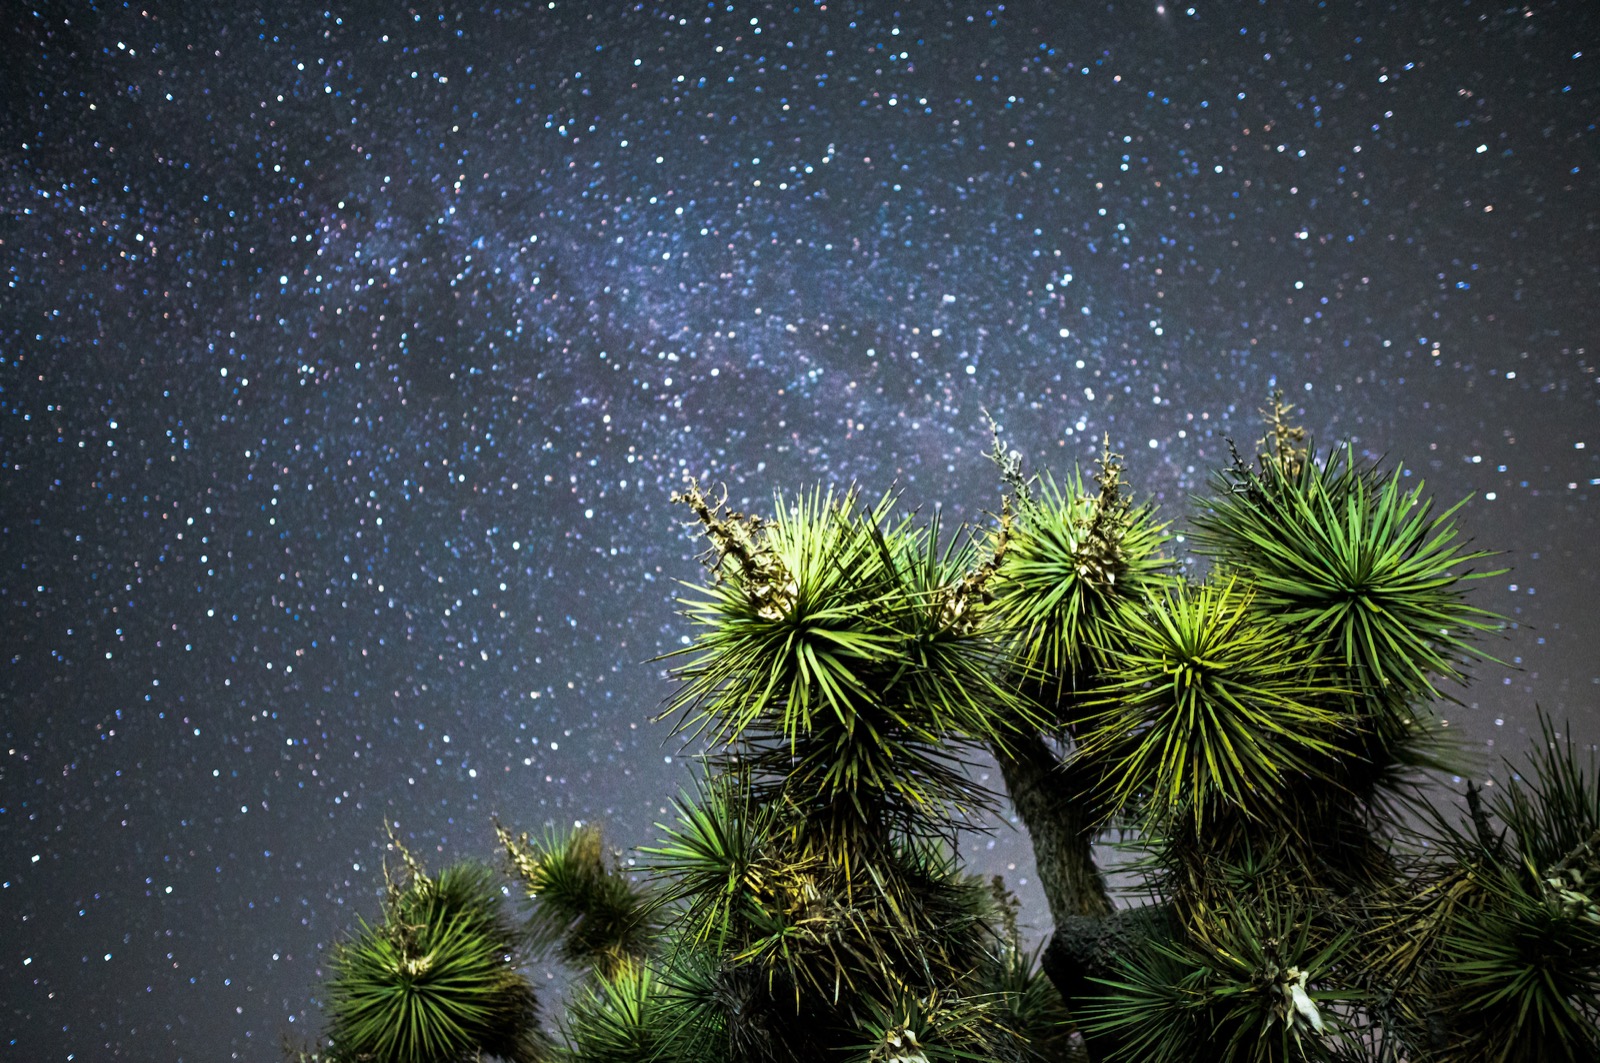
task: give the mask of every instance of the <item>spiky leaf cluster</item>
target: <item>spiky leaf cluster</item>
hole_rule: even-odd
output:
[[[432,878],[411,860],[405,881],[389,890],[382,920],[376,925],[363,922],[354,937],[335,946],[328,986],[330,1057],[349,1063],[465,1063],[485,1053],[513,1062],[539,1059],[541,1041],[532,986],[517,968],[524,949],[515,928],[501,909],[499,889],[488,867],[458,863]]]
[[[1100,710],[1080,740],[1083,757],[1104,759],[1112,810],[1136,808],[1147,829],[1164,830],[1186,816],[1199,831],[1220,806],[1230,806],[1263,823],[1280,822],[1282,792],[1291,780],[1313,775],[1335,750],[1342,722],[1328,704],[1339,689],[1318,669],[1288,631],[1261,623],[1253,610],[1251,589],[1231,578],[1223,583],[1179,588],[1147,601],[1145,611],[1125,614],[1092,704]]]
[[[1095,474],[1098,490],[1091,490],[1075,469],[1060,484],[1048,473],[1028,484],[1013,467],[1011,487],[1018,497],[1016,518],[1005,527],[1004,553],[994,582],[993,631],[1019,672],[1043,686],[1055,701],[1092,673],[1101,649],[1114,641],[1113,632],[1124,614],[1170,583],[1170,562],[1160,552],[1169,537],[1150,504],[1134,505],[1128,497],[1118,457],[1106,449]]]
[[[599,827],[588,823],[565,834],[550,832],[540,842],[532,842],[526,834],[515,836],[496,822],[495,827],[513,876],[520,882],[531,909],[527,930],[529,943],[539,953],[555,948],[563,961],[578,969],[592,966],[606,972],[646,955],[656,929],[650,914],[652,903],[645,890],[608,861]]]
[[[653,1063],[676,1046],[670,1031],[659,1020],[658,991],[650,968],[640,963],[624,962],[615,965],[603,979],[580,986],[574,999],[570,1000],[563,1024],[566,1048],[560,1055],[573,1063]]]
[[[1337,959],[1351,935],[1319,926],[1314,914],[1288,897],[1268,896],[1245,901],[1234,899],[1192,914],[1187,926],[1142,940],[1137,948],[1115,958],[1114,974],[1101,980],[1101,994],[1079,1008],[1077,1016],[1091,1033],[1116,1046],[1108,1058],[1119,1063],[1182,1063],[1197,1058],[1256,1063],[1340,1058],[1356,1041],[1343,1018],[1344,1002],[1359,995],[1332,978]]]
[[[953,856],[939,844],[904,838],[875,861],[840,861],[795,846],[796,831],[780,807],[759,803],[737,773],[721,776],[677,802],[677,823],[664,826],[664,842],[645,850],[653,870],[669,883],[663,898],[676,914],[668,935],[673,943],[661,981],[680,988],[672,1006],[691,1009],[698,1017],[687,1028],[722,1030],[728,1046],[779,1042],[796,1047],[798,1057],[848,1046],[874,1015],[888,1014],[908,1000],[941,999],[950,1007],[979,998],[1051,1040],[1059,1018],[1037,1004],[1038,985],[1028,986],[1012,971],[1014,940],[1000,933],[1009,916],[992,889],[961,873]],[[956,1011],[973,1021],[960,1040],[950,1025],[931,1045],[951,1045],[978,1037],[1019,1046],[1027,1036],[964,1005]]]
[[[1550,868],[1570,859],[1569,871],[1582,873],[1597,857],[1594,835],[1600,828],[1600,774],[1592,747],[1588,758],[1581,758],[1569,732],[1562,737],[1553,719],[1542,710],[1538,712],[1539,738],[1522,769],[1508,762],[1504,770],[1516,783],[1500,789],[1492,805],[1495,814],[1513,833],[1518,848],[1535,868]],[[1600,880],[1591,875],[1586,881],[1588,887],[1600,886]]]
[[[1403,468],[1386,472],[1359,462],[1348,444],[1320,460],[1291,451],[1252,469],[1240,463],[1214,479],[1215,493],[1195,520],[1194,541],[1225,569],[1248,577],[1256,588],[1260,610],[1292,628],[1342,666],[1345,680],[1376,710],[1405,715],[1411,702],[1440,696],[1437,680],[1465,681],[1458,661],[1482,656],[1471,640],[1478,633],[1498,629],[1498,616],[1465,602],[1469,583],[1504,571],[1473,571],[1473,564],[1493,554],[1462,544],[1454,520],[1465,500],[1438,514],[1420,481],[1411,489],[1402,488]]]
[[[1393,900],[1373,923],[1367,944],[1373,978],[1387,1000],[1390,1032],[1419,1057],[1434,1063],[1572,1061],[1594,1059],[1600,1052],[1600,910],[1595,904],[1600,878],[1600,791],[1593,754],[1582,762],[1570,741],[1558,739],[1553,722],[1540,712],[1541,742],[1522,769],[1508,763],[1495,800],[1484,805],[1469,789],[1471,815],[1462,820],[1437,811],[1431,815],[1432,847],[1448,858],[1428,865],[1394,888]]]
[[[723,861],[722,874],[712,874],[717,858],[698,833],[706,823],[727,820],[726,810],[695,818],[685,798],[678,827],[666,843],[650,851],[676,882],[670,918],[651,958],[596,976],[572,1003],[564,1028],[567,1057],[577,1061],[654,1059],[667,1063],[797,1063],[825,1058],[888,1059],[900,1048],[933,1059],[1062,1060],[1066,1052],[1066,1020],[1053,993],[1010,940],[993,929],[1004,921],[991,889],[958,873],[951,857],[928,853],[905,856],[921,869],[900,868],[915,885],[921,908],[893,913],[868,882],[859,882],[853,902],[839,891],[839,869],[818,861],[803,869],[776,867],[772,840],[756,839],[757,859]],[[906,951],[906,944],[920,939],[925,947]],[[724,894],[704,904],[706,891]]]
[[[682,685],[670,704],[679,726],[737,754],[761,801],[784,805],[806,824],[804,844],[827,847],[832,858],[883,851],[892,837],[948,835],[953,821],[989,803],[961,768],[966,751],[983,742],[1004,743],[1010,729],[1036,716],[1028,701],[999,677],[994,646],[974,619],[985,590],[969,577],[979,564],[971,541],[942,543],[937,520],[922,525],[894,515],[892,496],[865,507],[853,491],[842,496],[816,491],[789,501],[779,498],[771,521],[724,512],[693,488],[687,498],[711,540],[714,580],[683,604],[698,634],[675,673]]]
[[[1503,1061],[1536,1059],[1569,1063],[1597,1058],[1600,1048],[1595,1026],[1600,1017],[1600,925],[1596,925],[1592,900],[1586,896],[1575,905],[1562,896],[1565,887],[1552,888],[1531,868],[1499,868],[1481,873],[1481,904],[1462,911],[1441,942],[1440,972],[1448,988],[1445,1001],[1453,1022],[1445,1058]]]

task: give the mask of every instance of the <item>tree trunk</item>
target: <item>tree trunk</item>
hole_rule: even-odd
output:
[[[1071,1012],[1086,999],[1115,992],[1094,979],[1123,977],[1115,965],[1116,957],[1152,948],[1154,942],[1171,939],[1170,911],[1166,905],[1151,905],[1118,910],[1108,916],[1073,916],[1059,923],[1041,957],[1041,968],[1055,986]],[[1127,1037],[1120,1031],[1093,1033],[1079,1028],[1090,1063],[1129,1058]]]
[[[1081,780],[1055,756],[1041,734],[1034,732],[1012,737],[1006,749],[993,749],[1012,801],[1030,836],[1039,876],[1056,926],[1075,916],[1106,917],[1113,909],[1103,878],[1092,856],[1096,817],[1090,803],[1083,797]]]
[[[1097,819],[1092,801],[1085,797],[1085,780],[1057,757],[1040,733],[1032,732],[1012,738],[1007,749],[993,749],[1011,799],[1031,838],[1039,877],[1056,928],[1040,962],[1071,1012],[1085,998],[1105,991],[1091,979],[1110,975],[1108,947],[1126,943],[1130,927],[1142,927],[1146,913],[1142,910],[1115,912],[1092,850]],[[1083,1035],[1089,1059],[1097,1063],[1111,1058],[1124,1047],[1119,1037]]]

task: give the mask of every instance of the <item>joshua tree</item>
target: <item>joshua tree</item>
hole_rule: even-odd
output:
[[[551,1053],[579,1061],[1042,1060],[1578,1060],[1596,1058],[1600,979],[1600,783],[1542,714],[1543,743],[1520,774],[1508,768],[1490,801],[1469,786],[1464,814],[1439,808],[1427,773],[1453,764],[1428,710],[1480,655],[1472,639],[1502,623],[1464,598],[1486,554],[1459,541],[1455,508],[1439,513],[1403,471],[1364,463],[1347,447],[1316,454],[1274,395],[1262,448],[1215,476],[1187,535],[1209,565],[1203,580],[1183,575],[1152,507],[1134,502],[1109,446],[1090,476],[1029,477],[994,432],[1003,499],[992,529],[948,538],[938,524],[851,491],[779,497],[770,518],[739,514],[692,482],[681,497],[706,544],[709,578],[684,605],[694,642],[673,656],[680,685],[663,716],[705,749],[701,773],[637,873],[621,872],[594,827],[536,840],[499,831],[532,913],[526,942],[585,972]],[[1032,842],[1055,929],[1040,963],[1021,947],[1012,895],[961,870],[953,843],[1001,798],[977,784],[969,763],[992,756]],[[1113,902],[1093,846],[1112,835],[1123,840],[1122,877],[1138,884]],[[333,991],[337,1044],[354,1045],[347,992]],[[457,1059],[380,1050],[350,1059]]]
[[[1600,825],[1595,778],[1579,770],[1570,748],[1537,756],[1532,785],[1506,787],[1489,811],[1471,790],[1473,833],[1429,805],[1419,773],[1451,759],[1427,706],[1476,654],[1469,636],[1498,627],[1499,619],[1465,602],[1473,565],[1489,555],[1460,544],[1452,510],[1435,514],[1420,485],[1357,460],[1349,447],[1314,455],[1275,394],[1262,453],[1215,476],[1190,535],[1212,566],[1207,580],[1129,594],[1098,565],[1078,567],[1124,605],[1083,641],[1088,668],[1068,660],[1056,685],[1074,687],[1062,720],[1069,748],[1062,767],[1093,806],[1096,827],[1119,826],[1137,837],[1148,903],[1101,916],[1080,901],[1081,916],[1056,910],[1057,931],[1043,959],[1097,1058],[1169,1060],[1184,1058],[1581,1059],[1595,1052],[1597,930],[1593,907],[1567,870],[1594,859],[1591,838]],[[1424,814],[1432,839],[1402,827],[1405,808]],[[1492,833],[1490,810],[1518,841]],[[1135,510],[1123,510],[1129,532],[1143,531]],[[1418,840],[1432,840],[1435,855],[1421,856]],[[1072,881],[1093,881],[1079,866]]]
[[[513,866],[534,900],[537,925],[563,933],[566,958],[594,964],[596,978],[567,1017],[569,1053],[582,1060],[922,1060],[985,1057],[1017,1060],[1058,1058],[1067,1033],[1060,1003],[1021,951],[1004,888],[961,873],[953,853],[955,827],[993,802],[964,769],[964,758],[1041,723],[1031,702],[1009,681],[997,648],[976,619],[991,569],[978,562],[975,545],[941,546],[938,526],[893,516],[893,499],[865,506],[857,496],[814,493],[781,503],[772,521],[729,512],[692,484],[683,497],[708,540],[712,581],[687,607],[698,636],[677,673],[683,683],[668,712],[709,746],[704,779],[677,803],[677,819],[657,846],[643,850],[655,873],[650,891],[633,890],[602,859],[597,835],[584,833],[535,845],[505,835]]]

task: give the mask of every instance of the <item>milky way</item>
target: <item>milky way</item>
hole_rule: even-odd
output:
[[[619,847],[642,844],[692,769],[653,718],[671,687],[656,656],[682,644],[674,581],[697,578],[696,548],[669,496],[692,474],[759,508],[779,489],[855,481],[972,522],[999,504],[985,409],[1038,470],[1084,461],[1108,435],[1136,488],[1177,519],[1235,438],[1248,441],[1270,385],[1285,387],[1317,438],[1402,462],[1459,512],[1466,533],[1510,555],[1476,600],[1516,622],[1460,701],[1440,710],[1482,759],[1525,749],[1535,701],[1600,738],[1595,497],[1600,461],[1595,291],[1600,290],[1600,34],[1592,4],[1398,5],[802,4],[268,5],[149,3],[19,7],[6,30],[0,128],[0,604],[5,644],[0,809],[4,1055],[18,1059],[273,1059],[280,1034],[314,1035],[327,945],[377,903],[385,819],[431,862],[492,855],[491,814],[527,829],[599,820]],[[1004,826],[970,843],[975,867],[1005,874],[1043,921],[1026,839]]]

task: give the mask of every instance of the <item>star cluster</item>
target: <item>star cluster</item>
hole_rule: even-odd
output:
[[[670,685],[657,656],[683,644],[675,581],[697,579],[696,546],[668,498],[688,474],[725,485],[743,507],[766,506],[774,490],[855,480],[974,522],[999,503],[985,410],[1038,470],[1087,460],[1108,436],[1136,489],[1176,518],[1234,439],[1249,440],[1269,386],[1287,387],[1316,437],[1401,461],[1446,501],[1472,494],[1459,522],[1514,567],[1478,598],[1515,624],[1447,717],[1487,757],[1521,751],[1537,700],[1589,742],[1600,738],[1595,493],[1600,482],[1597,18],[1586,4],[780,4],[736,2],[235,6],[151,2],[41,5],[14,15],[0,132],[0,705],[0,876],[4,1042],[16,1059],[269,1059],[282,1032],[311,1035],[327,944],[376,906],[385,819],[432,862],[491,853],[490,814],[525,828],[601,820],[618,846],[646,843],[690,767],[653,718]],[[970,854],[1040,909],[1026,839],[1004,825]]]

